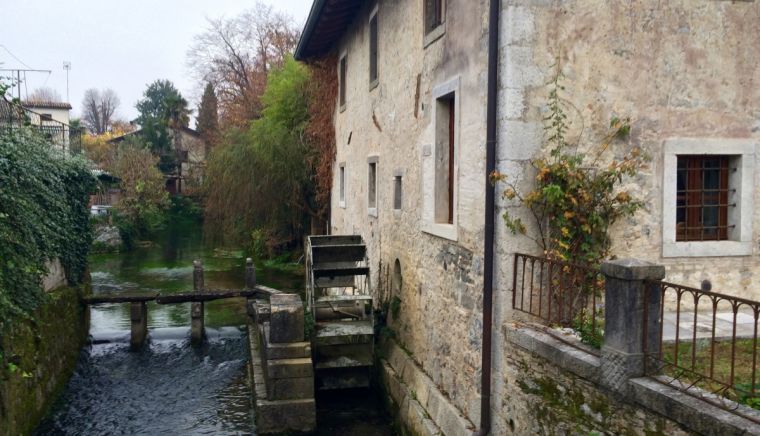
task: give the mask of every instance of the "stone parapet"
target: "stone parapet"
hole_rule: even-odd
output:
[[[316,427],[316,406],[314,396],[314,374],[310,343],[304,341],[303,305],[298,295],[288,294],[271,295],[272,304],[260,300],[249,301],[247,305],[252,314],[251,321],[248,326],[251,357],[250,367],[256,413],[257,434],[266,434],[313,431]]]

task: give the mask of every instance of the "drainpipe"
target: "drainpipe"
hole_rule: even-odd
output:
[[[484,253],[483,311],[482,316],[483,320],[481,370],[481,416],[480,429],[474,434],[485,436],[491,431],[491,383],[493,296],[494,246],[495,210],[495,188],[491,182],[490,175],[495,170],[497,114],[497,93],[498,85],[497,81],[499,21],[500,0],[490,0],[489,13],[487,107],[487,128],[485,187],[485,230]]]

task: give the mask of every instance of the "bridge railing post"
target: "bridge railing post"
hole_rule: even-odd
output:
[[[201,301],[191,303],[191,342],[197,344],[202,342],[204,337],[204,303]],[[204,290],[204,273],[202,264],[200,260],[193,261],[193,290],[197,292]]]
[[[130,303],[130,312],[131,326],[130,345],[132,350],[136,351],[142,348],[148,335],[147,320],[147,306],[145,301],[139,301]]]

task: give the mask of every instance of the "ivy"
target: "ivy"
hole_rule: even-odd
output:
[[[562,74],[558,73],[550,85],[545,123],[546,142],[543,148],[548,150],[548,156],[543,155],[530,161],[536,172],[535,184],[529,192],[520,192],[515,183],[509,180],[506,175],[495,172],[490,176],[493,182],[502,182],[507,186],[501,195],[504,199],[517,202],[527,208],[533,216],[538,233],[536,240],[549,258],[581,264],[596,265],[609,255],[611,242],[608,231],[611,225],[623,217],[632,216],[644,203],[619,187],[625,178],[634,176],[645,167],[649,159],[639,148],[633,147],[619,160],[612,160],[606,165],[600,164],[613,141],[626,141],[630,132],[630,119],[612,118],[608,131],[592,156],[578,152],[578,144],[572,144],[567,139],[570,126],[567,113],[568,101],[561,96],[565,89],[561,84]],[[505,211],[502,219],[513,234],[527,234],[527,227],[521,218]]]
[[[95,180],[83,158],[68,157],[53,149],[46,138],[30,128],[0,130],[0,329],[11,316],[29,316],[44,298],[40,283],[46,273],[45,262],[57,258],[61,260],[70,285],[78,284],[84,279],[91,236],[88,204],[90,192],[94,190]]]

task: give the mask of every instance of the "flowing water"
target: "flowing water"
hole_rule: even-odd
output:
[[[246,313],[243,299],[224,299],[205,304],[206,342],[200,347],[192,347],[189,340],[190,304],[159,305],[152,302],[148,304],[149,343],[142,351],[129,351],[130,308],[128,304],[99,305],[91,308],[90,342],[81,353],[76,371],[51,412],[35,432],[39,435],[232,435],[255,434],[255,418],[252,410],[246,369],[247,357]],[[203,260],[206,286],[210,288],[241,288],[243,283],[245,261],[241,253],[210,250],[203,246],[198,225],[173,227],[159,244],[127,253],[90,256],[93,293],[135,290],[155,290],[165,293],[192,290],[192,260]],[[386,435],[392,433],[386,416],[375,396],[362,391],[354,396],[361,400],[346,407],[344,395],[337,401],[319,401],[320,434],[351,434]],[[257,265],[257,282],[288,292],[303,293],[303,272],[298,266],[272,267]]]

